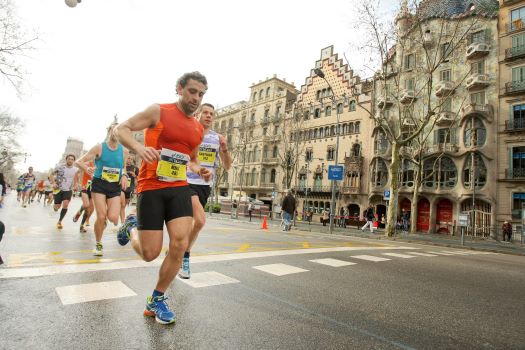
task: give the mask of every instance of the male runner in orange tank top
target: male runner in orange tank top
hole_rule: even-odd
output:
[[[120,142],[143,159],[138,178],[137,191],[137,216],[130,214],[119,230],[118,240],[121,245],[125,245],[131,239],[134,250],[146,261],[151,261],[157,258],[162,250],[163,240],[163,227],[165,222],[169,237],[169,252],[164,259],[160,269],[158,282],[152,295],[148,297],[144,316],[155,316],[156,321],[162,324],[169,324],[175,322],[175,314],[166,303],[164,294],[178,272],[184,253],[188,248],[190,234],[193,224],[193,217],[191,195],[186,178],[186,168],[208,180],[212,177],[210,171],[198,164],[197,157],[199,146],[203,138],[203,126],[192,116],[198,108],[207,89],[207,79],[199,72],[185,73],[177,82],[178,101],[173,104],[155,104],[119,125],[116,131]],[[144,130],[144,145],[136,141],[131,132]]]

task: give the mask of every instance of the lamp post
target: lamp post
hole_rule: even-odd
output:
[[[242,160],[243,158],[242,167],[240,172],[240,191],[238,197],[239,199],[237,211],[238,210],[240,209],[241,200],[243,198],[241,197],[243,190],[243,182],[246,175],[245,172],[246,156],[247,142],[247,138],[246,129],[242,138],[241,137],[241,133],[240,129],[241,129],[240,125],[237,125],[233,127],[239,131],[239,139],[242,143]]]
[[[335,160],[335,165],[338,165],[339,135],[340,133],[339,123],[340,115],[339,110],[337,107],[336,98],[332,91],[334,91],[331,85],[327,80],[323,71],[319,68],[315,68],[314,73],[319,77],[325,80],[329,87],[332,92],[332,95],[328,97],[332,100],[332,104],[336,106],[336,137]],[[336,180],[332,180],[332,187],[331,200],[329,233],[333,232],[334,219],[335,215],[335,204],[336,184]]]

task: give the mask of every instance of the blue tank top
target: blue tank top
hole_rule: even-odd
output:
[[[123,147],[120,143],[115,151],[110,149],[106,142],[102,142],[102,150],[101,154],[99,158],[95,159],[95,163],[96,169],[94,173],[93,177],[104,180],[108,182],[119,182],[124,166],[124,156]]]

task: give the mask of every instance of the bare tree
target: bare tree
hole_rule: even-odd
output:
[[[453,136],[465,100],[452,99],[452,95],[473,73],[469,68],[459,72],[459,76],[444,75],[442,71],[445,64],[459,64],[460,58],[465,54],[463,50],[471,39],[471,34],[478,29],[479,16],[468,16],[452,19],[448,13],[439,13],[436,8],[425,8],[424,3],[412,2],[409,7],[407,0],[401,1],[400,12],[394,21],[383,20],[379,12],[379,3],[372,0],[360,2],[358,26],[366,33],[370,34],[364,47],[371,52],[371,59],[366,66],[376,70],[374,82],[376,107],[368,111],[375,122],[376,128],[388,142],[390,153],[388,168],[388,186],[391,192],[387,216],[386,235],[392,236],[395,230],[400,184],[400,168],[404,158],[415,166],[415,181],[412,200],[412,230],[415,230],[415,215],[417,207],[417,198],[423,179],[437,173],[442,173],[438,170],[442,155],[453,151],[456,141]],[[431,169],[425,174],[425,162],[435,160]],[[487,2],[487,8],[475,9],[481,11],[493,10],[491,2]],[[429,147],[429,138],[434,135],[433,145],[438,147]],[[454,113],[453,105],[458,107]]]
[[[1,28],[0,49],[0,73],[14,88],[20,95],[22,86],[25,81],[25,73],[22,67],[22,59],[28,56],[28,53],[34,49],[33,44],[38,38],[36,35],[30,34],[24,31],[16,15],[13,4],[11,0],[0,0],[0,24]]]

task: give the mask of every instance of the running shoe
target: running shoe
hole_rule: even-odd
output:
[[[168,298],[163,295],[155,297],[149,296],[147,299],[146,307],[144,311],[144,316],[147,316],[151,317],[155,316],[156,321],[161,324],[170,324],[175,322],[175,313],[172,311],[170,309],[166,302]]]
[[[103,256],[103,247],[102,243],[98,242],[97,241],[94,253],[94,256]]]
[[[80,217],[81,216],[81,212],[79,211],[74,215],[73,219],[74,220],[72,221],[76,223]]]
[[[63,224],[62,226],[61,222],[59,222],[56,224],[56,228],[58,229],[62,229],[63,228]]]
[[[182,262],[182,266],[178,274],[180,278],[185,279],[190,279],[191,274],[190,271],[190,264],[189,257],[184,257]]]
[[[86,233],[87,231],[84,226],[80,226],[80,230],[79,228],[80,233]]]
[[[135,215],[129,215],[119,229],[117,235],[117,239],[119,244],[123,246],[127,244],[129,242],[130,238],[130,230],[135,227],[137,226],[137,220]]]
[[[85,226],[90,226],[89,219],[87,219],[85,223]]]

